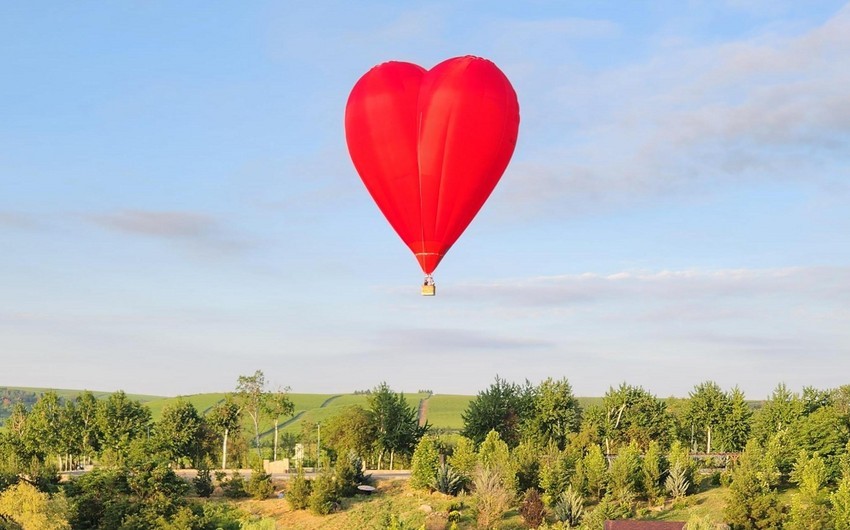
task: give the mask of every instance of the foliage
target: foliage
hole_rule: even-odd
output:
[[[473,474],[478,464],[478,456],[475,450],[475,445],[473,441],[465,437],[461,436],[454,447],[452,453],[448,458],[448,463],[462,478],[465,485],[471,482]]]
[[[229,437],[238,433],[241,427],[240,418],[241,407],[234,400],[229,394],[224,400],[214,405],[207,418],[207,422],[211,428],[222,436],[222,469],[226,469],[227,465],[228,441]]]
[[[380,470],[384,454],[389,450],[392,463],[394,453],[411,454],[421,438],[429,430],[427,425],[420,427],[418,422],[416,410],[408,403],[403,393],[394,393],[386,383],[381,383],[368,397],[369,411],[369,419],[375,433],[375,443],[379,451],[378,466]]]
[[[338,488],[333,476],[327,473],[323,473],[313,480],[311,491],[308,501],[308,506],[311,512],[317,515],[325,515],[330,513],[337,508],[339,500]]]
[[[790,516],[785,528],[789,530],[805,530],[813,528],[826,528],[830,519],[827,493],[824,487],[828,478],[828,474],[825,462],[817,453],[810,458],[805,452],[801,452],[795,464],[791,479],[799,485],[799,491],[793,498],[790,511]]]
[[[476,503],[477,521],[479,528],[490,529],[497,523],[508,509],[514,497],[514,492],[503,484],[502,478],[496,471],[482,466],[475,474],[473,480]]]
[[[434,488],[441,493],[449,495],[455,495],[462,489],[464,481],[462,476],[456,473],[450,465],[446,464],[442,464],[437,470],[434,482]]]
[[[578,400],[574,397],[570,383],[566,378],[556,381],[548,377],[534,389],[531,401],[531,415],[523,422],[521,430],[525,437],[535,439],[543,446],[553,441],[561,450],[566,448],[569,436],[579,430],[582,412]]]
[[[687,471],[680,462],[676,462],[669,468],[665,483],[665,489],[670,496],[675,500],[679,500],[686,495],[691,485],[687,477]]]
[[[241,410],[247,413],[250,417],[253,423],[255,438],[255,445],[257,457],[261,460],[260,445],[260,423],[262,414],[266,409],[265,405],[266,399],[266,382],[264,373],[260,370],[256,370],[254,374],[249,376],[238,375],[235,397],[240,406]]]
[[[296,476],[289,481],[285,498],[293,510],[302,510],[308,508],[312,482],[307,479],[304,475],[303,470],[299,468]]]
[[[233,471],[229,478],[225,479],[221,484],[223,492],[226,497],[235,499],[248,497],[249,495],[245,488],[244,479],[238,471]]]
[[[433,487],[435,478],[440,462],[440,455],[435,444],[434,438],[430,436],[423,436],[417,445],[412,458],[410,482],[411,487],[418,489],[429,489]]]
[[[835,492],[830,495],[830,521],[835,530],[850,530],[850,474],[845,472],[842,477]]]
[[[491,431],[497,432],[502,440],[510,447],[515,447],[520,441],[521,418],[532,417],[533,401],[533,391],[528,384],[524,387],[505,381],[497,376],[495,382],[487,389],[478,393],[475,399],[471,401],[462,415],[464,423],[462,435],[472,440],[478,444],[482,443]]]
[[[0,493],[0,520],[6,517],[18,524],[25,530],[70,530],[71,527],[68,520],[70,509],[67,499],[61,494],[53,497],[43,492],[38,491],[35,487],[25,481],[12,486]]]
[[[583,460],[583,469],[585,470],[588,492],[597,499],[601,499],[603,494],[607,487],[608,477],[608,462],[603,453],[601,448],[597,445],[591,445]]]
[[[582,517],[584,510],[584,500],[580,493],[570,487],[560,495],[553,507],[553,512],[557,520],[565,523],[570,527],[578,525]]]
[[[501,438],[498,432],[491,430],[481,444],[478,454],[479,466],[496,474],[504,486],[515,492],[516,490],[516,477],[508,446]]]
[[[690,426],[692,434],[692,444],[695,450],[697,446],[705,447],[705,453],[711,453],[713,440],[716,444],[718,438],[722,439],[725,435],[724,429],[726,420],[731,412],[731,401],[715,382],[707,381],[696,386],[689,396],[688,404],[685,416],[686,425]]]
[[[538,528],[544,520],[545,516],[545,510],[543,502],[538,491],[533,488],[529,488],[524,494],[519,508],[519,512],[525,524],[529,528]]]
[[[541,474],[540,470],[542,465],[541,456],[542,450],[538,443],[532,440],[524,440],[511,451],[511,456],[516,477],[516,482],[518,491],[525,491],[530,488],[536,488],[540,483]]]
[[[642,478],[642,488],[650,502],[655,502],[663,497],[663,482],[664,470],[667,465],[663,454],[659,445],[656,441],[652,441],[643,457],[641,466]]]
[[[664,447],[668,445],[673,427],[673,419],[666,408],[666,404],[642,388],[628,385],[623,383],[616,389],[610,388],[603,398],[604,418],[599,416],[591,416],[590,421],[605,421],[596,428],[603,433],[608,453],[617,451],[619,447],[635,442],[641,450],[646,449],[651,441],[655,440]]]
[[[167,404],[163,409],[161,417],[154,427],[155,436],[158,446],[158,450],[167,455],[170,461],[178,462],[185,457],[194,463],[200,462],[198,448],[202,447],[201,436],[203,427],[203,421],[192,403],[179,398],[176,402]]]
[[[337,482],[340,496],[346,497],[354,495],[357,491],[357,486],[367,483],[370,479],[370,475],[365,475],[363,471],[363,463],[360,457],[352,450],[345,456],[338,458],[335,467],[335,478]]]
[[[362,457],[368,455],[377,439],[375,427],[370,420],[370,415],[363,407],[352,405],[345,408],[339,413],[331,417],[323,426],[323,445],[334,451],[337,455],[345,455],[352,451]]]
[[[539,483],[544,492],[544,499],[546,503],[551,506],[560,495],[567,489],[570,484],[575,471],[575,458],[570,452],[559,450],[557,445],[552,441],[540,460],[540,476]]]
[[[245,486],[245,492],[255,499],[262,500],[271,496],[274,490],[270,474],[266,473],[262,468],[255,468],[252,472],[247,484]]]
[[[197,475],[193,478],[192,482],[196,492],[201,497],[209,497],[213,492],[215,487],[211,475],[210,470],[204,467],[198,469]]]
[[[101,437],[99,443],[103,450],[109,451],[109,459],[120,466],[126,457],[131,443],[135,440],[147,437],[150,426],[151,418],[149,409],[137,401],[130,400],[122,390],[110,395],[102,405],[97,407],[97,416],[98,432]]]
[[[732,473],[732,482],[729,489],[729,498],[724,512],[727,522],[736,530],[780,528],[785,520],[785,513],[774,487],[777,473],[775,461],[755,440],[751,439]]]
[[[671,446],[667,457],[669,469],[678,468],[678,473],[682,473],[684,481],[688,484],[686,493],[693,493],[698,485],[696,479],[697,464],[690,456],[688,449],[677,440]],[[665,479],[665,489],[667,486],[667,482]]]
[[[637,443],[634,441],[627,446],[622,448],[613,460],[609,472],[609,490],[614,500],[624,506],[631,506],[636,497],[642,492],[642,482],[641,457]]]

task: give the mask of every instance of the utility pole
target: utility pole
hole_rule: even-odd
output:
[[[320,460],[320,452],[321,430],[321,425],[318,421],[317,424],[317,454],[316,469],[319,470],[321,461]]]

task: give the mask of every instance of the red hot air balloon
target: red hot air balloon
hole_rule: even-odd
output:
[[[414,254],[426,276],[423,294],[434,294],[434,285],[431,276],[443,257],[463,232],[486,201],[508,165],[516,144],[519,122],[519,109],[516,94],[506,76],[489,60],[471,56],[447,59],[430,70],[405,62],[386,62],[373,68],[357,81],[350,95],[345,110],[345,129],[348,148],[354,165],[370,194],[391,225]]]

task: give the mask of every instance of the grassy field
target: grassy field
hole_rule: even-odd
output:
[[[0,389],[18,390],[35,394],[40,395],[48,391],[53,391],[61,398],[66,400],[75,398],[85,390],[61,389],[40,388],[28,387],[5,386]],[[166,399],[161,396],[157,396],[140,394],[127,394],[128,398],[144,403],[147,403],[155,400]],[[91,391],[95,397],[101,399],[109,396],[115,392],[99,391]]]
[[[463,428],[462,414],[474,397],[475,396],[455,395],[445,395],[437,394],[428,399],[426,419],[431,424],[432,428],[442,430],[459,430]]]

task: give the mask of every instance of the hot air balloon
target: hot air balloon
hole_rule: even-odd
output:
[[[351,91],[345,110],[345,129],[347,145],[355,168],[378,207],[418,261],[425,275],[422,294],[436,294],[432,273],[484,204],[505,171],[516,145],[519,122],[519,109],[516,94],[505,74],[489,60],[472,56],[451,58],[428,70],[412,63],[393,61],[375,66],[359,79]]]

